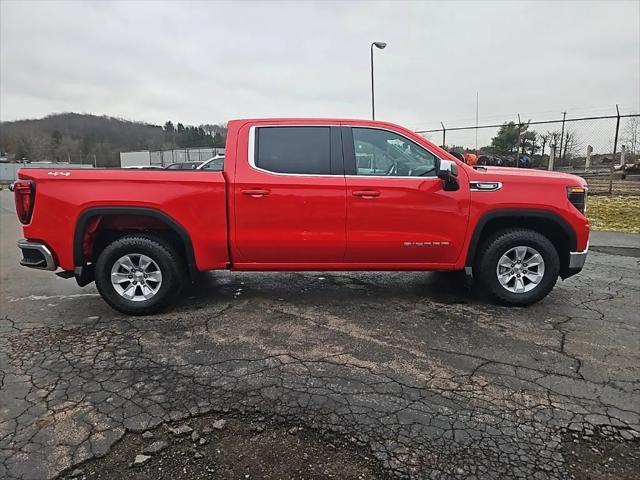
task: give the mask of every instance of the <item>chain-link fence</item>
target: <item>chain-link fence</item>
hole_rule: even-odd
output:
[[[469,164],[504,166],[519,168],[535,168],[573,173],[584,177],[589,184],[591,193],[640,194],[640,114],[636,114],[573,118],[564,114],[562,118],[542,121],[515,119],[498,124],[461,127],[451,127],[441,124],[441,128],[416,131],[426,138],[463,158]]]

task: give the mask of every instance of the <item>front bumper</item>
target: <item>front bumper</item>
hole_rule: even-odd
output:
[[[562,277],[564,279],[568,278],[578,273],[582,270],[587,258],[589,247],[588,243],[584,251],[578,252],[569,252],[569,259],[568,266],[566,271]]]
[[[43,270],[55,271],[58,268],[51,252],[48,247],[43,244],[38,242],[34,242],[24,239],[20,239],[17,243],[18,248],[21,250],[23,257],[20,261],[20,264],[27,267]]]
[[[577,269],[581,270],[585,264],[588,253],[589,246],[587,244],[587,248],[581,252],[569,252],[569,269]]]

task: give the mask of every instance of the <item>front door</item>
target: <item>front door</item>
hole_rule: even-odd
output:
[[[346,262],[381,264],[450,264],[456,261],[462,250],[467,225],[470,194],[464,171],[460,169],[460,189],[456,191],[443,191],[441,180],[436,177],[437,157],[423,146],[401,134],[390,130],[375,128],[345,127],[342,132],[345,143],[345,162],[347,193],[347,243]]]
[[[297,268],[304,264],[338,263],[343,261],[346,247],[346,194],[342,155],[340,128],[323,125],[297,126],[252,126],[248,135],[247,161],[239,154],[234,187],[235,215],[235,263],[299,264]]]

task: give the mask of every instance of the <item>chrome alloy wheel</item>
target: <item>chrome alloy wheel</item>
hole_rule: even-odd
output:
[[[127,254],[118,259],[114,264],[111,270],[111,283],[115,291],[122,297],[130,301],[139,302],[151,299],[159,290],[162,284],[162,274],[156,262],[146,255],[140,254]]]
[[[496,270],[497,278],[502,287],[513,293],[525,293],[530,291],[537,287],[544,277],[545,265],[542,255],[538,251],[531,247],[527,246],[517,246],[509,250],[499,259]]]

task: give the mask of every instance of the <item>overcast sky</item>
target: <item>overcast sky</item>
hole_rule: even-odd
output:
[[[316,3],[257,2],[235,3],[201,2],[36,2],[0,0],[0,120],[40,117],[53,112],[74,111],[108,115],[161,124],[170,119],[188,124],[217,123],[240,117],[289,116],[370,117],[369,43],[384,40],[389,47],[375,52],[376,104],[377,118],[403,124],[413,129],[438,127],[441,120],[453,126],[475,123],[476,90],[480,98],[480,123],[501,121],[519,112],[527,119],[557,118],[564,109],[573,114],[613,113],[615,102],[627,113],[640,111],[640,1],[618,2],[388,2]]]

